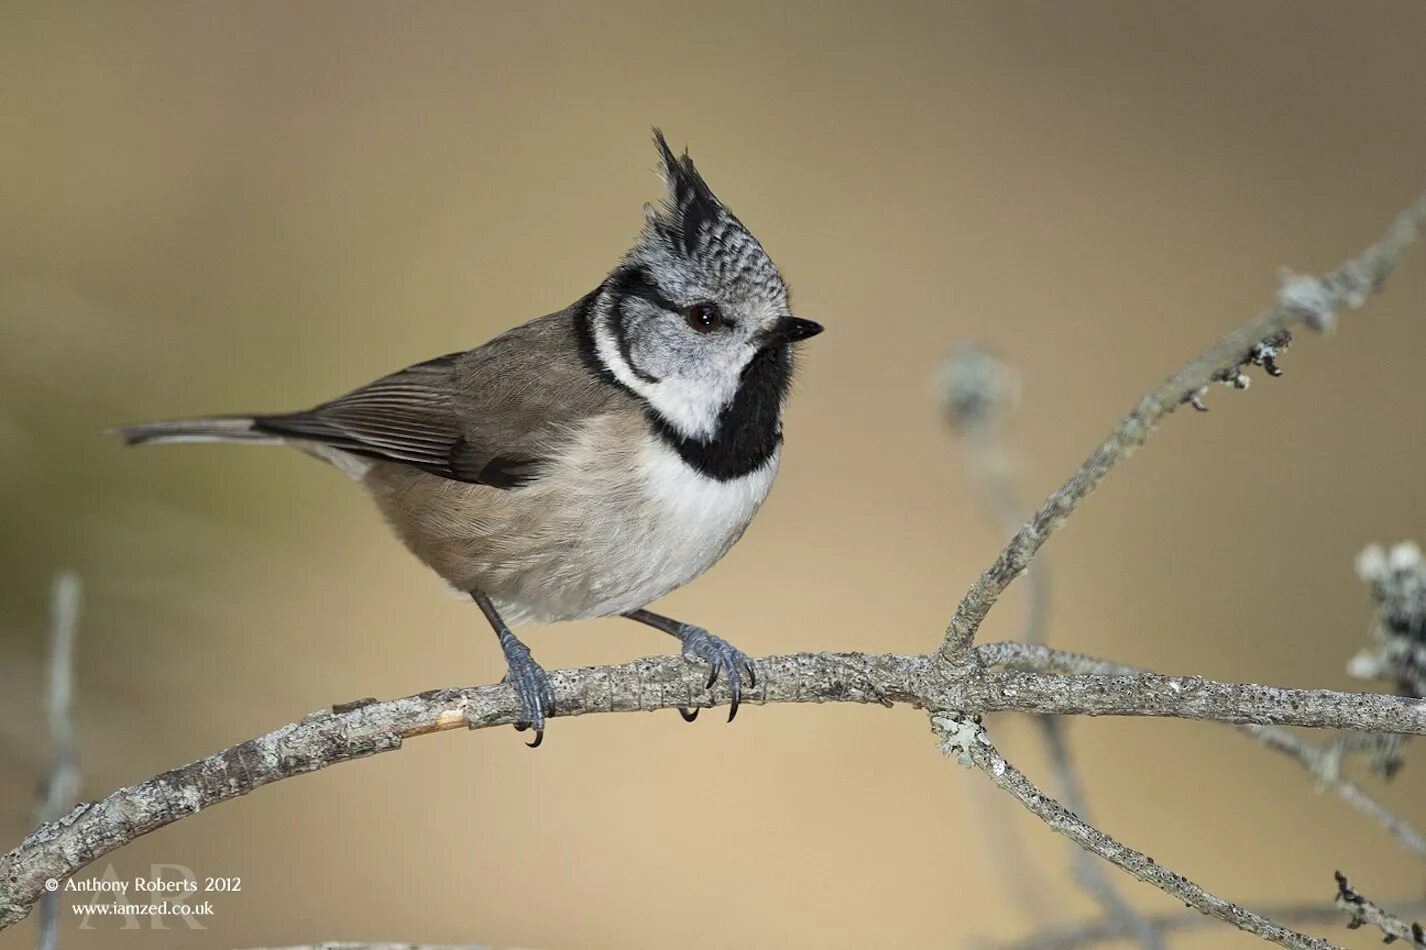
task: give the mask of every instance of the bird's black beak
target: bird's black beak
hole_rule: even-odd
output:
[[[772,327],[769,335],[775,339],[790,343],[808,339],[821,333],[825,329],[822,325],[813,321],[795,317],[787,316],[779,319]]]

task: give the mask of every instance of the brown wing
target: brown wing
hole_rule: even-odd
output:
[[[610,408],[614,402],[630,397],[588,369],[580,354],[574,321],[575,307],[511,330],[479,348],[422,362],[304,412],[256,418],[254,425],[260,431],[326,444],[357,455],[405,464],[454,480],[514,489],[538,477],[544,462],[580,421]]]

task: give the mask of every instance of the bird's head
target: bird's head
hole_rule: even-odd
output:
[[[654,132],[667,193],[660,206],[645,205],[645,226],[637,242],[601,287],[593,320],[593,338],[600,361],[621,383],[646,400],[683,438],[707,439],[717,431],[720,416],[750,384],[760,388],[755,398],[776,400],[779,412],[791,377],[793,345],[822,331],[820,324],[791,315],[787,285],[760,243],[713,193],[686,153],[676,157],[659,131]]]

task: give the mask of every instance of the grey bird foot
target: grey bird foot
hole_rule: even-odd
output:
[[[732,722],[739,709],[743,682],[742,676],[746,673],[748,688],[756,687],[756,674],[750,658],[740,650],[703,628],[685,624],[679,634],[685,656],[704,660],[710,665],[710,672],[706,687],[711,689],[716,682],[720,672],[725,673],[731,700],[728,721]],[[686,721],[692,722],[697,717],[699,710],[679,708],[680,713]]]
[[[521,706],[521,719],[516,724],[516,730],[521,731],[532,728],[535,732],[534,740],[526,744],[532,748],[539,747],[543,740],[546,717],[555,714],[554,692],[549,677],[542,667],[533,659],[528,648],[515,637],[502,638],[501,644],[509,670],[505,680],[514,688]]]

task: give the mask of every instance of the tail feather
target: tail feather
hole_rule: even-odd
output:
[[[127,445],[137,445],[157,443],[242,442],[269,444],[278,444],[283,441],[279,436],[257,430],[254,417],[219,417],[215,418],[175,420],[139,424],[112,430],[112,434],[122,438]]]

